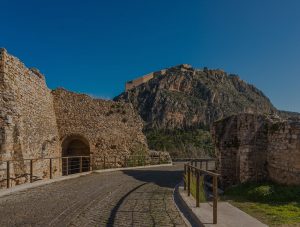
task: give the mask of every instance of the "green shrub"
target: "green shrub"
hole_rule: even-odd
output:
[[[300,186],[289,186],[279,185],[274,183],[268,182],[263,183],[251,183],[241,184],[230,188],[226,190],[222,200],[228,200],[234,205],[265,223],[271,226],[278,226],[287,225],[298,226],[300,223]]]
[[[172,130],[149,130],[145,132],[147,139],[149,147],[154,150],[168,151],[172,157],[199,157],[207,155],[213,157],[214,155],[214,148],[210,132],[204,129],[191,129],[187,130],[179,129]]]

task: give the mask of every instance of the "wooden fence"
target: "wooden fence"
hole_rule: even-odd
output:
[[[215,162],[215,160],[213,159],[197,159],[193,160],[192,160],[188,163],[184,164],[184,178],[183,176],[184,184],[184,190],[187,190],[187,193],[189,197],[191,194],[191,184],[192,180],[191,179],[192,177],[196,178],[196,193],[195,197],[196,201],[196,207],[200,207],[200,193],[201,187],[205,186],[201,183],[204,181],[204,177],[209,175],[212,179],[212,185],[213,215],[213,224],[217,224],[217,214],[218,192],[218,180],[219,174],[218,174],[212,170],[209,170],[209,163],[211,162]]]
[[[52,179],[57,176],[67,175],[103,169],[142,166],[160,164],[171,163],[171,160],[166,160],[161,158],[160,155],[156,156],[129,155],[125,156],[104,156],[78,156],[56,157],[50,157],[30,159],[0,161],[0,188],[4,187],[9,188],[16,185],[26,183],[32,183],[39,180],[46,179]]]

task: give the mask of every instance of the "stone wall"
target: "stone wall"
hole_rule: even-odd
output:
[[[154,73],[151,73],[146,75],[131,81],[127,82],[125,86],[125,90],[127,91],[136,87],[144,83],[145,83],[154,77]]]
[[[75,135],[83,138],[87,141],[90,148],[90,151],[94,158],[104,156],[113,158],[116,156],[120,162],[125,155],[140,154],[145,154],[148,150],[145,137],[142,132],[143,124],[140,118],[135,112],[130,104],[97,99],[93,99],[86,95],[78,94],[61,89],[57,89],[52,92],[54,99],[54,103],[61,144],[66,139]]]
[[[94,99],[86,95],[81,95],[59,89],[52,92],[47,86],[43,75],[36,69],[29,69],[18,59],[8,54],[5,49],[0,49],[0,187],[6,187],[7,161],[10,161],[10,186],[30,181],[30,161],[25,159],[33,159],[33,181],[50,177],[50,160],[44,158],[54,158],[52,162],[53,175],[62,175],[63,160],[59,158],[71,149],[73,153],[81,155],[83,150],[85,155],[104,155],[108,158],[132,154],[145,154],[148,150],[145,137],[142,132],[142,121],[130,105],[116,102]]]
[[[225,187],[239,183],[251,181],[259,181],[270,180],[284,184],[300,184],[300,171],[299,166],[300,160],[300,128],[299,123],[295,122],[284,121],[278,118],[273,118],[269,116],[250,114],[239,114],[219,121],[214,124],[213,131],[213,135],[216,147],[216,152],[218,159],[218,168],[221,174],[221,184]]]
[[[1,49],[0,54],[0,76],[1,80],[0,91],[1,100],[0,98],[0,131],[1,135],[0,140],[1,145],[0,150],[1,173],[5,175],[6,165],[3,161],[10,160],[23,160],[21,161],[10,162],[10,168],[12,179],[11,184],[18,184],[28,180],[28,176],[29,162],[24,160],[29,158],[53,157],[59,155],[59,138],[53,106],[53,101],[51,93],[46,85],[44,76],[40,74],[36,69],[27,69],[20,60],[8,54],[5,49]],[[49,177],[47,170],[49,163],[37,161],[34,160],[33,167],[39,170],[34,177],[39,178]],[[59,172],[58,165],[55,164],[54,169]]]
[[[125,85],[125,91],[131,90],[132,89],[138,86],[147,82],[157,76],[161,75],[165,75],[167,71],[167,70],[171,70],[169,69],[165,69],[151,73],[148,74],[138,78],[131,81],[128,81]],[[192,67],[192,66],[188,64],[182,64],[180,65],[174,67],[176,68],[178,68],[182,71],[187,71],[193,68]]]
[[[300,121],[284,121],[282,122],[276,122],[270,126],[268,135],[269,139],[268,152],[268,168],[269,178],[274,181],[279,183],[290,184],[300,184]]]

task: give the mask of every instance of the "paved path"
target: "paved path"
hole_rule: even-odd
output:
[[[201,222],[198,226],[205,227],[263,227],[268,227],[258,220],[242,211],[234,206],[227,202],[218,202],[218,224],[213,224],[213,206],[212,202],[200,203],[200,207],[196,207],[196,201],[192,196],[188,196],[186,191],[183,190],[183,187],[179,187],[179,192],[181,196],[185,202],[196,216]]]
[[[30,189],[0,198],[0,226],[143,226],[147,227],[152,226],[186,226],[176,208],[172,198],[172,192],[175,185],[180,181],[182,166],[177,165],[172,167],[165,167],[137,170],[132,170],[102,173],[95,173],[77,178],[50,184]]]

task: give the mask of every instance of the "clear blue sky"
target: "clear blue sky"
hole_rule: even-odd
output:
[[[239,74],[241,78],[257,86],[269,97],[277,108],[300,112],[300,0],[294,0],[221,0],[83,0],[42,0],[29,0],[23,1],[1,0],[0,46],[4,47],[12,54],[20,58],[27,66],[38,68],[45,74],[49,88],[63,87],[75,91],[91,94],[98,97],[111,98],[123,91],[125,81],[153,71],[187,62],[195,67],[221,68],[228,72]]]

